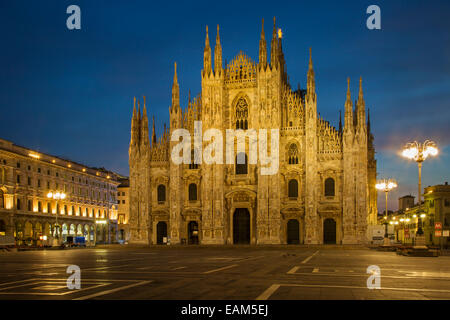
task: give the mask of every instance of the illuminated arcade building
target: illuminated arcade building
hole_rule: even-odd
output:
[[[58,232],[61,240],[66,240],[68,236],[85,236],[87,246],[97,243],[110,243],[116,241],[117,217],[117,204],[116,199],[118,183],[116,174],[107,170],[87,167],[75,162],[35,151],[16,145],[9,141],[0,139],[0,236],[14,237],[17,245],[45,245],[48,240]],[[55,227],[57,221],[58,228]]]

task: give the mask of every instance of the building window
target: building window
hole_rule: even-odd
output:
[[[31,179],[29,176],[27,179],[28,186],[31,186]]]
[[[120,224],[124,224],[125,220],[125,215],[123,214],[119,214],[118,217],[118,223]]]
[[[20,162],[17,162],[17,168],[20,168]]]
[[[248,105],[247,101],[243,98],[240,98],[237,103],[236,106],[236,129],[248,130]]]
[[[20,199],[17,199],[16,204],[16,206],[17,210],[21,210],[21,203]]]
[[[236,160],[235,171],[237,175],[242,174],[246,174],[248,173],[248,169],[247,156],[245,153],[240,153],[236,156]]]
[[[163,185],[159,185],[157,189],[157,198],[158,202],[165,202],[166,200],[166,187]]]
[[[449,207],[450,205],[450,199],[445,199],[444,201],[444,205],[445,207]]]
[[[190,185],[189,183],[189,200],[192,201],[196,201],[197,199],[197,185],[195,183],[191,183]]]
[[[29,164],[28,166],[28,170],[31,170],[31,166]]]
[[[38,168],[37,171],[39,173],[41,173],[41,168]]]
[[[125,200],[122,200],[122,204],[125,204]]]
[[[291,164],[297,164],[299,163],[298,158],[298,148],[296,144],[291,144],[289,148],[288,155],[288,163]]]
[[[51,213],[51,204],[49,203],[47,203],[47,213]]]
[[[291,179],[288,184],[288,194],[289,198],[297,198],[298,196],[298,181],[295,179]]]
[[[325,181],[325,196],[330,197],[335,196],[335,182],[333,178],[327,178]]]
[[[28,211],[32,211],[32,200],[28,200],[28,204],[27,209]]]
[[[17,183],[20,184],[20,175],[17,175],[16,180]]]
[[[194,160],[195,160],[195,154],[194,150],[191,150],[191,163],[189,165],[189,169],[198,169],[198,164],[196,164]]]
[[[42,205],[41,201],[38,201],[38,212],[42,212]]]

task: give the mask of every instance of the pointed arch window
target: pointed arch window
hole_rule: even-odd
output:
[[[236,157],[236,162],[235,169],[236,175],[240,175],[247,174],[248,172],[248,158],[246,154],[241,152]]]
[[[158,202],[165,202],[166,200],[166,189],[165,185],[159,185],[157,189],[157,198]]]
[[[237,101],[236,108],[236,129],[248,130],[248,104],[246,100],[247,99],[241,98]]]
[[[291,198],[298,198],[298,181],[295,179],[291,179],[288,184],[288,197]]]
[[[288,163],[291,164],[297,164],[299,163],[298,156],[298,148],[296,144],[294,143],[289,146],[288,155]]]
[[[335,195],[335,182],[333,178],[327,178],[325,181],[325,196],[330,197],[336,196]]]

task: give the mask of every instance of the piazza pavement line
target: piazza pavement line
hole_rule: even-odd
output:
[[[305,264],[316,255],[319,253],[319,250],[317,251],[313,254],[302,261],[301,264]]]
[[[450,290],[440,289],[431,289],[409,288],[382,287],[379,289],[368,289],[367,287],[355,286],[326,285],[292,284],[273,284],[260,295],[255,300],[265,300],[269,299],[272,294],[281,287],[292,287],[315,288],[323,288],[346,289],[361,289],[368,290],[376,292],[384,290],[389,291],[420,292],[450,293]]]
[[[235,264],[233,265],[227,266],[216,269],[215,269],[208,271],[203,272],[203,274],[208,274],[221,271],[232,268],[237,266],[239,265]]]
[[[297,273],[296,270],[297,271],[299,267],[295,267],[293,268],[287,272],[287,274],[291,274],[299,276],[321,276],[344,277],[368,277],[369,275],[370,274],[362,273],[356,273],[348,274],[340,273],[332,272],[334,273],[326,272],[317,272],[311,273],[301,272]],[[381,278],[398,279],[426,279],[431,280],[450,281],[450,279],[446,277],[438,277],[416,276],[397,276],[385,275],[381,274]]]
[[[126,265],[109,266],[101,267],[89,268],[85,269],[81,269],[82,272],[85,271],[102,270],[114,268],[116,268],[130,266],[130,264],[128,264]]]
[[[275,291],[279,289],[281,285],[279,284],[273,284],[254,300],[267,300]]]
[[[287,274],[295,274],[298,269],[301,267],[298,266],[296,266],[294,267],[287,272]]]
[[[131,288],[138,286],[140,286],[151,283],[153,281],[151,280],[145,280],[147,281],[143,281],[125,286],[108,290],[103,291],[99,292],[90,295],[79,297],[72,300],[85,300],[90,299],[101,296],[113,293]]]

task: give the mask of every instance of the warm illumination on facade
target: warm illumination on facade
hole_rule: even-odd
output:
[[[40,155],[33,153],[31,153],[27,154],[31,157],[35,159],[40,159]]]

